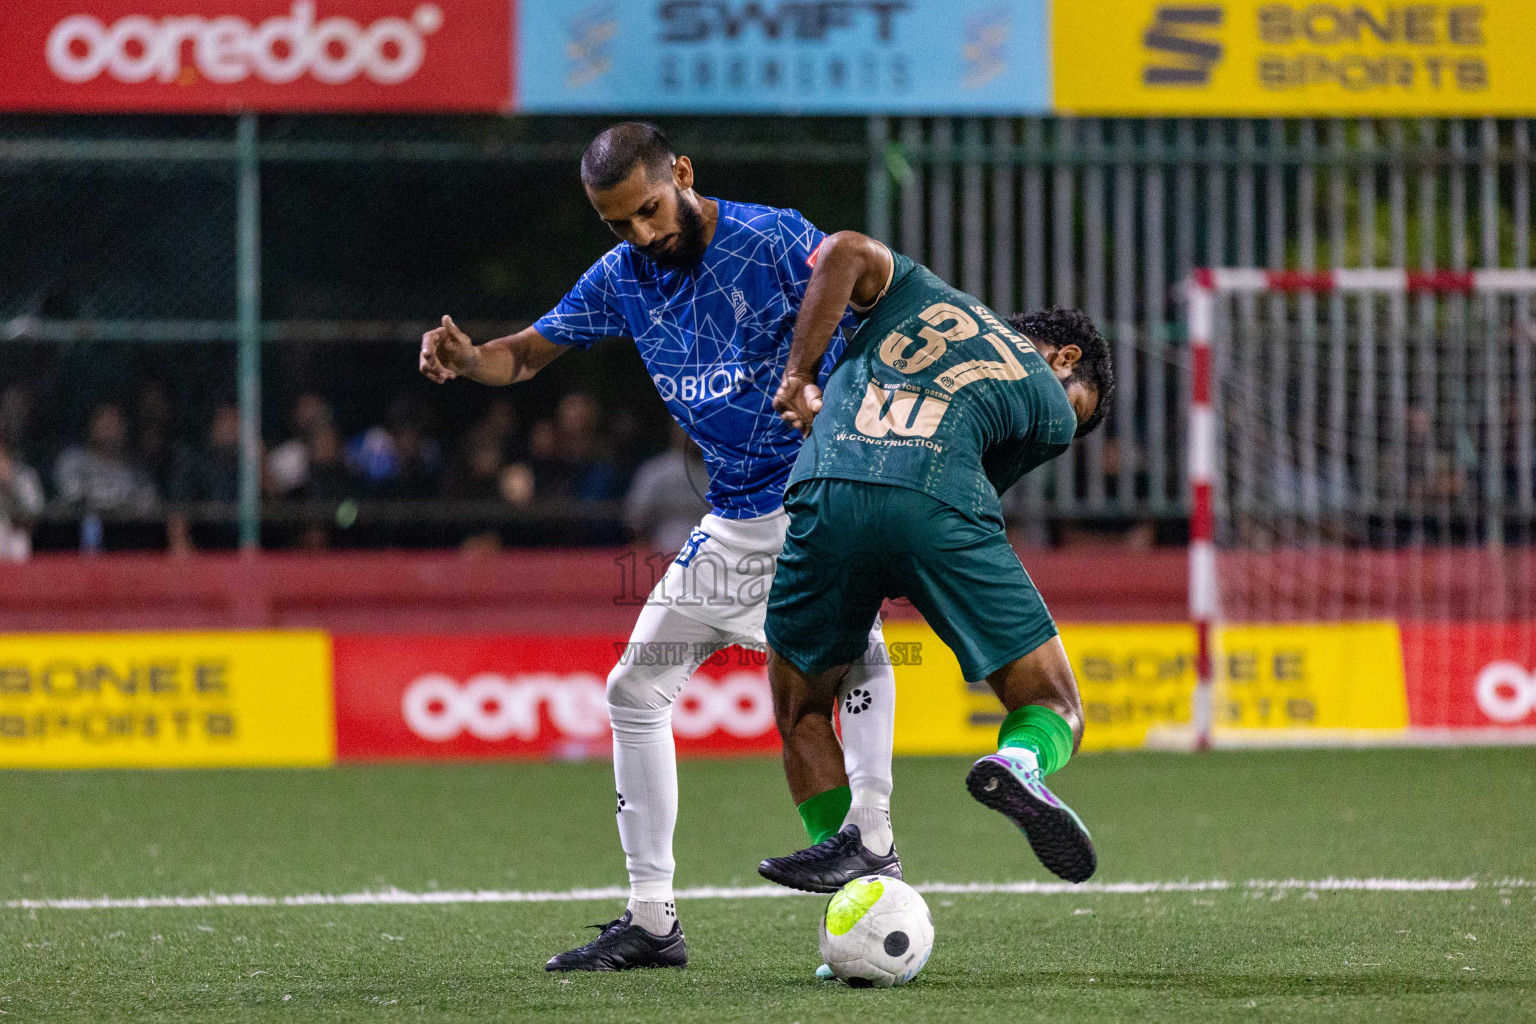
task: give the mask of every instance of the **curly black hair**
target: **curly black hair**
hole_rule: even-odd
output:
[[[1053,307],[1032,312],[1014,314],[1006,319],[1012,327],[1034,341],[1060,348],[1070,344],[1078,345],[1082,354],[1069,381],[1074,380],[1095,388],[1098,400],[1094,412],[1078,426],[1074,436],[1079,438],[1087,435],[1103,421],[1109,410],[1115,389],[1115,378],[1111,349],[1089,317],[1080,310]]]

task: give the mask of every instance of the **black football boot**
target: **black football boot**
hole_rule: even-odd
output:
[[[771,881],[799,890],[821,893],[834,893],[850,881],[863,876],[877,875],[901,879],[902,873],[899,859],[893,844],[889,852],[882,856],[870,851],[863,843],[858,825],[847,824],[839,832],[820,843],[787,856],[766,859],[761,862],[758,869],[760,874]]]
[[[603,925],[590,926],[602,929],[599,936],[586,945],[554,956],[546,963],[546,971],[617,971],[635,968],[684,967],[687,963],[686,944],[679,923],[674,922],[671,932],[667,936],[659,937],[632,922],[632,913],[627,909],[620,918]]]

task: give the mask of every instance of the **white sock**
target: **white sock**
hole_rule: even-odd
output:
[[[889,853],[893,844],[893,833],[888,809],[884,807],[864,805],[854,802],[843,822],[844,826],[851,824],[859,828],[863,845],[873,853],[883,856]]]
[[[631,884],[631,896],[636,902],[664,904],[673,900],[673,833],[677,819],[678,789],[675,745],[671,725],[673,703],[684,684],[705,657],[723,642],[721,631],[659,604],[649,602],[639,614],[626,654],[609,674],[607,691],[609,718],[612,727],[615,782],[618,808],[617,822]],[[678,655],[648,659],[631,655],[649,645]]]
[[[643,901],[631,898],[627,908],[632,916],[632,923],[659,937],[664,937],[670,934],[677,920],[674,903],[670,900],[661,902]]]
[[[671,708],[629,708],[610,705],[609,711],[613,732],[614,773],[617,792],[617,822],[634,900],[661,904],[672,900],[675,865],[671,844],[677,816],[678,792],[675,746],[671,729]]]
[[[1038,756],[1034,750],[1027,748],[1010,746],[1006,746],[999,749],[998,754],[1011,758],[1023,764],[1026,771],[1039,771]]]
[[[856,806],[865,805],[888,810],[892,784],[892,753],[895,701],[895,677],[878,621],[870,635],[870,646],[864,658],[851,666],[840,689],[838,714],[846,770]]]

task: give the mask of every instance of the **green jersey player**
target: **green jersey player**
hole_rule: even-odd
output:
[[[988,680],[1007,710],[997,752],[974,763],[966,782],[973,796],[1017,824],[1047,869],[1072,882],[1088,879],[1097,867],[1094,847],[1082,821],[1043,784],[1043,777],[1063,766],[1080,743],[1083,722],[1076,682],[1052,618],[1004,534],[999,495],[1026,473],[1060,454],[1102,420],[1114,388],[1109,349],[1089,319],[1078,311],[1054,310],[1003,319],[985,305],[872,239],[847,231],[824,241],[797,320],[786,373],[774,404],[786,420],[807,433],[785,495],[791,520],[771,590],[766,623],[770,673],[790,790],[797,804],[814,806],[817,795],[847,784],[832,717],[839,681],[866,649],[869,628],[885,598],[907,597],[956,655],[967,680]],[[898,870],[888,819],[861,830],[854,824],[807,850],[762,862],[760,873],[774,881],[812,891],[834,891],[855,877]],[[849,304],[864,320],[820,393],[815,369]]]

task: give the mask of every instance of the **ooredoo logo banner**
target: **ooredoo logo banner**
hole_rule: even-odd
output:
[[[692,653],[674,644],[631,646],[620,636],[387,636],[343,635],[333,639],[338,758],[578,758],[608,756],[611,745],[604,681],[617,660],[632,659],[651,664],[690,657]],[[673,731],[680,754],[715,755],[777,751],[778,742],[769,687],[760,654],[733,648],[714,654],[687,683],[673,709]]]
[[[1404,662],[1412,726],[1426,728],[1536,728],[1536,621],[1498,623],[1405,624],[1403,628]]]
[[[0,50],[6,73],[0,76],[0,109],[209,111],[252,110],[499,110],[511,107],[511,12],[509,0],[33,0],[8,10]]]

